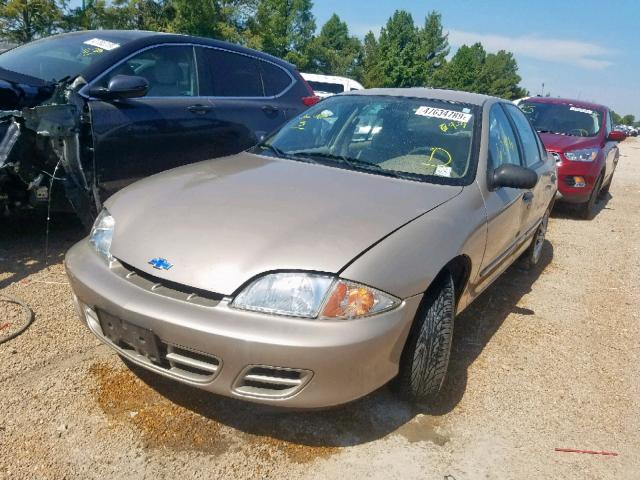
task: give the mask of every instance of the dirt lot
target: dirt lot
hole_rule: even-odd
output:
[[[61,262],[65,250],[84,235],[73,219],[55,218],[50,235],[48,265],[45,261],[45,225],[40,217],[27,216],[0,223],[0,293],[18,296],[34,308],[35,322],[22,336],[0,346],[0,479],[166,478],[320,478],[521,479],[525,478],[600,479],[640,479],[640,295],[636,287],[640,279],[640,140],[626,140],[621,146],[622,155],[610,195],[601,201],[599,213],[592,222],[578,221],[569,209],[558,209],[552,219],[542,267],[530,274],[513,267],[458,320],[450,374],[441,401],[427,409],[414,408],[395,399],[385,388],[344,408],[321,412],[286,412],[211,396],[126,367],[112,351],[98,343],[77,320]],[[18,307],[0,302],[0,339],[20,322]],[[555,452],[556,447],[613,451],[619,457]]]

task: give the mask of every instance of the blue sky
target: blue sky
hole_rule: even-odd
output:
[[[617,0],[611,3],[598,0],[443,0],[439,2],[430,0],[315,0],[314,11],[319,27],[335,12],[348,23],[353,34],[363,37],[369,29],[377,33],[396,8],[411,12],[416,23],[422,24],[429,11],[436,10],[442,14],[443,25],[448,32],[453,49],[461,44],[480,41],[489,52],[505,49],[513,52],[518,60],[523,86],[537,95],[545,82],[545,90],[555,96],[578,98],[608,105],[620,114],[632,113],[640,120],[640,0]]]

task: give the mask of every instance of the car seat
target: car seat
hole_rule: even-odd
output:
[[[181,96],[183,93],[179,84],[182,73],[178,64],[174,61],[163,59],[159,59],[156,63],[152,71],[149,94],[151,96]]]

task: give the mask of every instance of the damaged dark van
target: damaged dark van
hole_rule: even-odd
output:
[[[136,31],[84,31],[53,36],[24,45],[0,54],[0,213],[10,213],[19,208],[49,205],[54,210],[73,209],[85,224],[90,225],[105,200],[118,190],[139,179],[180,165],[237,153],[252,146],[319,99],[293,66],[277,58],[239,46],[214,40],[181,35]]]

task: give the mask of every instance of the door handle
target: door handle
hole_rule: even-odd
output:
[[[262,110],[266,113],[270,114],[279,111],[279,109],[277,106],[271,105],[264,105],[263,107],[262,105]]]
[[[528,204],[529,202],[530,204],[534,197],[534,194],[530,191],[528,191],[524,193],[522,197],[523,201]]]
[[[199,115],[203,115],[206,114],[212,110],[212,107],[207,105],[199,104],[198,104],[187,107],[187,110],[192,113]]]

